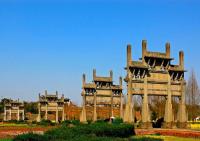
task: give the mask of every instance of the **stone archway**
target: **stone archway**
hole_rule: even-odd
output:
[[[127,95],[128,99],[126,105],[124,117],[124,121],[130,123],[134,122],[134,115],[130,114],[132,110],[134,104],[132,102],[132,96],[137,95],[142,95],[142,128],[151,128],[150,117],[149,105],[148,96],[164,96],[166,100],[165,103],[165,108],[164,121],[163,128],[172,128],[175,124],[173,116],[172,107],[172,97],[179,97],[178,120],[177,118],[178,127],[186,127],[185,94],[185,87],[186,83],[184,79],[184,56],[183,51],[179,52],[179,65],[172,65],[171,62],[172,58],[170,56],[170,44],[166,42],[166,52],[164,53],[147,51],[147,43],[144,39],[142,42],[142,56],[141,61],[132,61],[131,45],[127,45],[127,68],[126,66],[127,75],[124,82],[127,82]]]

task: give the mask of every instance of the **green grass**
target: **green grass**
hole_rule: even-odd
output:
[[[162,136],[158,135],[145,135],[143,136],[136,136],[132,137],[133,139],[136,138],[142,138],[146,137],[149,138],[162,139],[164,141],[200,141],[200,139],[190,138],[186,138],[171,136],[164,136],[160,135]]]
[[[12,141],[12,139],[0,139],[0,141]]]
[[[30,125],[26,124],[21,124],[11,123],[8,123],[4,124],[0,124],[0,127],[28,127]]]

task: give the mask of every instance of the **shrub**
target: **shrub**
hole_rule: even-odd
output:
[[[80,125],[81,124],[79,120],[66,120],[62,122],[61,125],[63,126],[67,126],[71,124],[76,125]]]
[[[62,122],[61,125],[63,126],[67,126],[72,123],[71,122],[70,120],[66,120]]]
[[[46,132],[45,133],[42,137],[42,139],[47,139],[50,141],[58,141],[62,140],[73,141],[80,141],[84,140],[91,141],[108,141],[117,140],[121,141],[125,140],[125,138],[132,136],[134,133],[134,129],[133,125],[123,124],[113,124],[99,123],[96,123],[92,124],[80,124],[73,127],[62,126],[58,128],[53,129]],[[20,141],[35,141],[37,140],[37,136],[35,137],[31,137],[35,135],[31,134],[31,136],[22,136],[21,138],[18,136],[19,139],[23,139]],[[64,122],[67,124],[70,122],[66,121]]]
[[[148,137],[132,137],[130,141],[163,141],[163,139],[156,138]]]
[[[134,129],[133,125],[126,124],[122,124],[114,125],[116,124],[99,123],[96,123],[88,125],[83,125],[77,126],[71,129],[74,132],[78,134],[93,134],[97,136],[101,136],[114,137],[128,137],[134,134]]]
[[[30,133],[26,134],[20,135],[14,138],[13,141],[47,141],[48,139],[47,140],[46,136],[41,135],[37,134]]]
[[[17,123],[15,124],[26,124],[28,122],[24,120],[20,120],[15,122]]]
[[[71,123],[74,125],[79,125],[80,123],[80,121],[78,120],[71,120]]]
[[[33,120],[35,121],[32,121],[32,124],[37,124],[37,121]]]
[[[90,127],[92,130],[91,132],[95,134],[97,136],[101,136],[116,137],[128,137],[134,134],[134,129],[133,125],[125,124],[120,124],[120,125],[101,123],[102,124],[95,123],[97,124],[91,124]]]
[[[17,120],[8,120],[10,121],[6,121],[9,123],[17,123]]]
[[[105,123],[107,121],[103,120],[98,120],[94,123]]]
[[[18,120],[20,121],[16,120],[10,120],[8,121],[7,122],[7,123],[11,123],[20,124],[26,124],[28,122],[24,120]]]
[[[107,137],[102,137],[90,136],[92,135],[88,136],[89,135],[85,136],[81,136],[73,139],[73,141],[128,141],[128,139],[121,138]]]
[[[52,126],[56,124],[54,123],[53,123],[49,120],[43,120],[45,119],[41,120],[38,124],[37,122],[38,125],[46,126],[50,126],[51,125]]]
[[[119,124],[123,123],[123,119],[121,118],[116,118],[113,120],[113,124]]]
[[[90,124],[94,121],[91,120],[87,120],[87,123]]]

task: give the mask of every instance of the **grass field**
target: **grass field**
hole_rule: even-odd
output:
[[[19,124],[13,123],[10,123],[6,124],[0,124],[0,127],[29,127],[29,125],[25,124]]]
[[[172,136],[165,136],[151,135],[145,135],[141,136],[135,136],[131,138],[137,138],[148,137],[160,139],[163,139],[163,141],[200,141],[200,139],[190,138],[184,138]]]
[[[188,123],[191,129],[195,129],[200,130],[200,122],[199,121],[197,122],[192,121],[188,121]]]
[[[12,141],[12,139],[0,139],[0,141]]]
[[[196,129],[200,130],[200,124],[190,124],[191,129]]]

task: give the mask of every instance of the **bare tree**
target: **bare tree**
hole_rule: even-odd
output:
[[[188,112],[189,121],[190,120],[194,120],[195,117],[199,115],[200,109],[199,110],[200,98],[200,92],[198,84],[194,70],[192,68],[191,74],[190,72],[190,77],[189,77],[186,89],[186,101]]]

